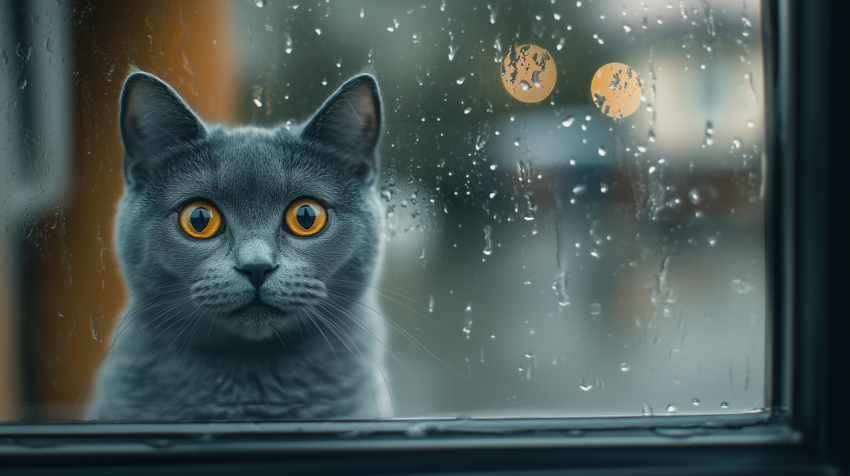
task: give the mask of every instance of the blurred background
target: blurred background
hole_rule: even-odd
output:
[[[393,356],[384,368],[399,417],[629,416],[762,411],[766,406],[766,335],[764,93],[759,2],[719,1],[393,1],[83,2],[36,0],[0,0],[0,221],[0,420],[63,420],[80,418],[91,395],[91,378],[108,349],[128,296],[112,244],[116,204],[123,192],[122,147],[117,126],[119,92],[132,64],[165,80],[208,122],[268,126],[305,121],[348,77],[367,71],[378,78],[384,106],[380,191],[386,209],[385,258],[381,281],[384,314],[399,327],[385,341]],[[545,49],[558,69],[552,93],[538,103],[519,102],[502,86],[501,63],[514,48],[529,44]],[[628,64],[643,82],[640,107],[628,117],[614,120],[597,109],[589,87],[596,71],[611,62]]]

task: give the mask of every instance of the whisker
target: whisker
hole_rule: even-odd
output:
[[[457,370],[452,367],[441,359],[435,354],[422,344],[414,337],[400,326],[383,314],[375,309],[357,300],[331,290],[328,290],[331,294],[348,299],[352,302],[356,303],[370,310],[381,317],[393,326],[398,331],[408,338],[414,343],[436,360],[454,373],[468,381],[489,390],[493,391],[494,390],[478,382]]]
[[[178,357],[180,352],[185,344],[186,347],[186,351],[184,354],[184,364],[188,356],[190,346],[195,332],[200,321],[201,321],[204,314],[200,312],[200,308],[198,308],[194,314],[196,314],[196,316],[190,324],[192,328],[189,333],[186,337],[181,345],[177,350],[176,353]]]
[[[316,328],[321,334],[327,343],[333,354],[338,365],[340,372],[341,377],[345,380],[345,376],[341,364],[337,355],[332,345],[327,337],[324,333],[318,326],[318,325],[315,321],[309,320],[309,322],[312,322]],[[306,309],[310,311],[312,315],[312,309]],[[339,336],[336,337],[339,338]]]
[[[192,321],[190,320],[195,314],[199,312],[200,308],[197,308],[188,316],[179,319],[177,322],[189,320],[186,324],[184,324],[179,333],[172,340],[154,364],[154,366],[158,365],[161,360],[165,355],[174,343],[185,331],[189,326]],[[179,349],[178,352],[179,355]]]
[[[71,414],[75,413],[88,386],[92,381],[95,374],[100,368],[106,358],[113,355],[116,342],[120,336],[124,331],[121,327],[125,329],[145,310],[151,309],[162,303],[158,301],[146,307],[142,307],[147,301],[160,297],[172,292],[180,291],[180,289],[174,289],[156,295],[146,299],[136,305],[124,315],[114,336],[107,350],[87,376],[79,393],[74,406],[71,410]],[[135,296],[143,292],[153,290],[180,286],[175,284],[150,287],[125,297],[106,308],[104,312],[130,297]]]
[[[367,352],[375,363],[377,369],[380,374],[387,392],[393,412],[395,412],[394,400],[390,391],[389,384],[383,371],[375,356],[369,348],[369,347],[356,332],[343,322],[335,323],[329,318],[322,317],[318,314],[319,317],[332,332],[339,337],[333,328],[337,329],[349,339],[359,355],[355,354],[343,339],[340,340],[357,360],[360,367],[365,371],[365,367],[361,358],[362,353],[354,341],[345,330],[338,326],[340,324],[344,325],[360,340]],[[380,416],[380,410],[378,406],[377,396],[371,382],[371,379],[366,379],[375,404],[376,413]],[[327,311],[327,310],[320,302],[320,306]],[[377,341],[380,341],[373,334]]]
[[[362,286],[374,289],[364,289],[364,291],[368,291],[398,304],[406,308],[422,318],[438,327],[451,335],[452,331],[446,327],[440,322],[421,313],[415,309],[398,300],[377,291],[389,293],[403,298],[425,309],[425,306],[424,306],[410,298],[398,293],[367,284],[350,281],[330,279],[329,281],[337,281],[347,283],[349,289],[359,289],[353,286],[354,285]]]

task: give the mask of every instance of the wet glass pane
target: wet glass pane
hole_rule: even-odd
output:
[[[50,2],[36,0],[0,3],[0,109],[2,182],[0,379],[2,419],[296,419],[300,418],[625,416],[754,412],[766,408],[766,337],[764,83],[759,2],[432,1]],[[229,166],[216,168],[213,198],[195,192],[206,165],[159,166],[155,179],[170,186],[132,205],[167,210],[116,228],[120,200],[129,190],[119,118],[121,90],[130,72],[148,72],[171,86],[212,132],[215,126],[273,128],[280,137],[321,142],[331,157],[356,156],[368,133],[370,103],[360,91],[318,129],[301,128],[352,76],[372,74],[380,93],[379,168],[321,175],[318,159],[301,163],[284,143],[273,154],[287,172],[256,166],[248,173]],[[261,318],[292,321],[256,335],[220,324],[224,311],[202,306],[195,284],[210,287],[221,296],[237,293],[237,284],[289,296]],[[187,133],[177,109],[144,95],[136,107],[157,117],[142,145]],[[235,264],[252,239],[270,222],[269,268]],[[225,164],[260,164],[249,140],[237,151],[212,148],[207,152]],[[377,221],[356,214],[356,200],[379,202]],[[300,172],[315,179],[302,195],[294,179]],[[317,192],[362,182],[354,194]],[[247,200],[257,210],[234,212],[230,201]],[[315,292],[297,277],[317,275]],[[142,236],[142,251],[120,244]],[[164,271],[185,262],[191,269]]]

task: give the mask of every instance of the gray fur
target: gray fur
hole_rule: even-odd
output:
[[[89,411],[93,418],[120,420],[206,420],[311,419],[388,416],[388,392],[381,373],[385,327],[368,290],[380,261],[382,214],[375,186],[381,112],[377,86],[372,76],[362,75],[347,82],[299,132],[249,127],[229,128],[208,125],[199,119],[169,86],[149,74],[135,72],[127,79],[121,99],[121,131],[125,146],[126,193],[119,206],[115,242],[132,297],[127,314],[117,330],[109,359],[102,367],[96,397]],[[201,198],[218,207],[227,224],[216,237],[199,241],[183,233],[176,219],[182,205]],[[282,221],[287,206],[300,197],[312,197],[329,206],[328,224],[319,234],[302,239],[287,232]],[[274,267],[258,289],[241,269],[256,265]]]

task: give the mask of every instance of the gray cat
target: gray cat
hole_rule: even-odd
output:
[[[124,171],[127,188],[117,212],[116,246],[133,301],[115,336],[109,359],[101,368],[96,397],[89,411],[92,418],[115,420],[230,420],[356,418],[389,416],[391,409],[387,385],[382,375],[385,326],[369,291],[381,258],[382,213],[375,186],[378,168],[376,148],[381,130],[381,107],[377,85],[372,76],[360,75],[346,82],[304,126],[296,130],[214,126],[203,123],[170,86],[150,74],[135,72],[126,80],[121,98],[120,127],[125,149]]]

